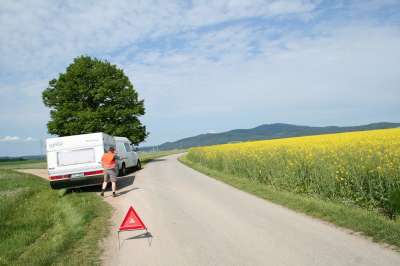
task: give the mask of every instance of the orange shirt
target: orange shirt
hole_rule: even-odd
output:
[[[102,164],[103,168],[108,169],[114,169],[116,166],[115,153],[108,151],[110,152],[105,153],[102,157]]]

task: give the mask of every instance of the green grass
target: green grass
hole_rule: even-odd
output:
[[[46,169],[47,167],[46,161],[44,160],[26,160],[22,161],[16,161],[0,162],[0,169]]]
[[[111,207],[100,198],[93,193],[68,193],[64,195],[50,189],[47,182],[38,177],[9,170],[1,169],[0,174],[0,265],[48,265],[52,264],[65,265],[90,265],[99,264],[99,258],[101,250],[99,243],[107,235],[109,226],[109,219],[111,215]]]
[[[392,245],[396,250],[400,251],[400,219],[395,220],[391,220],[381,214],[354,206],[332,201],[329,201],[316,197],[277,190],[268,185],[257,182],[246,178],[234,176],[210,169],[198,163],[190,161],[187,156],[183,156],[178,159],[186,165],[196,170],[239,189],[259,197],[309,215],[332,223],[338,226],[350,229],[356,232],[359,232],[377,242],[382,242]]]
[[[184,150],[169,150],[167,151],[149,152],[140,152],[139,155],[142,165],[144,165],[154,159],[165,156],[175,154],[184,152]]]

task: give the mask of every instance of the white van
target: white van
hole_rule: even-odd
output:
[[[46,140],[47,158],[48,172],[50,184],[52,188],[69,188],[96,185],[103,183],[103,169],[101,163],[101,159],[103,155],[110,147],[114,147],[119,158],[118,163],[118,173],[125,176],[127,168],[135,167],[140,168],[140,161],[137,154],[134,150],[131,143],[127,138],[119,137],[113,137],[104,133],[93,133],[91,134],[86,134],[54,138],[50,138]]]
[[[120,176],[121,174],[123,177],[126,173],[126,169],[135,167],[139,169],[141,168],[141,164],[138,155],[129,139],[125,137],[114,137],[115,143],[115,149],[119,159],[118,162],[118,171]]]

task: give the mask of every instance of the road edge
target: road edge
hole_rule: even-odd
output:
[[[178,157],[178,161],[187,166],[199,172],[236,188],[240,190],[290,209],[297,212],[319,219],[323,221],[347,230],[351,230],[350,233],[362,236],[385,247],[395,251],[400,252],[400,220],[392,221],[371,211],[334,202],[330,202],[314,197],[295,194],[289,192],[277,191],[266,185],[254,182],[248,179],[225,174],[206,167],[198,163],[192,162],[184,155]]]

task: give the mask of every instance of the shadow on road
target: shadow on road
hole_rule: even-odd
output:
[[[119,189],[129,186],[133,184],[135,179],[135,175],[127,175],[129,176],[124,176],[117,179],[117,188]]]
[[[166,161],[166,159],[162,158],[153,158],[155,159],[151,159],[147,161],[147,163],[154,162],[162,161]]]
[[[142,166],[156,162],[166,161],[166,159],[160,158],[152,158],[147,159],[144,159],[142,162]]]
[[[123,243],[124,241],[136,239],[148,239],[149,246],[151,246],[152,241],[153,237],[153,235],[149,232],[147,230],[147,232],[134,236],[123,239],[122,242]]]
[[[117,196],[120,196],[130,192],[134,190],[141,189],[137,187],[133,187],[135,188],[132,188],[128,190],[120,191],[121,192],[117,191],[116,195],[117,193]]]
[[[151,233],[150,232],[147,232],[134,236],[126,238],[125,240],[138,239],[147,238],[151,238],[153,237]]]
[[[117,190],[119,190],[125,187],[129,186],[133,184],[135,179],[135,175],[131,174],[123,176],[117,178]],[[101,184],[97,185],[96,185],[85,187],[67,189],[66,194],[72,193],[72,192],[76,193],[95,192],[101,192]],[[134,188],[118,193],[118,195],[121,195],[133,190],[137,189],[139,188]],[[110,190],[111,188],[111,182],[108,182],[106,190]]]

